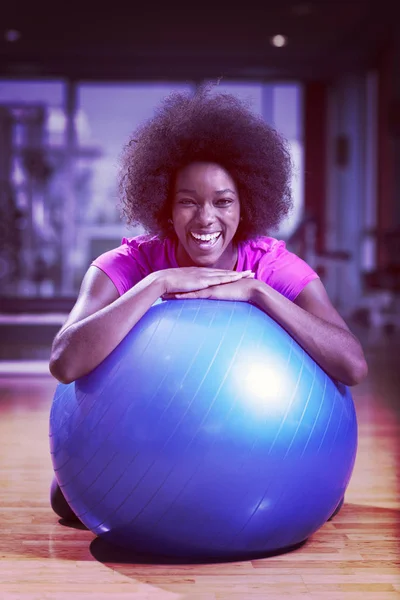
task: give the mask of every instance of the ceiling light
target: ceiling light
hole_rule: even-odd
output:
[[[10,30],[6,30],[4,34],[4,37],[7,42],[15,42],[19,40],[21,36],[21,34],[19,31],[12,29],[8,29]]]
[[[287,37],[283,35],[279,34],[274,36],[271,39],[271,44],[275,46],[276,47],[282,47],[286,45],[287,45],[288,41]]]

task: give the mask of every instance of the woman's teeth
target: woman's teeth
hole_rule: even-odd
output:
[[[192,232],[191,233],[192,237],[197,241],[206,242],[210,242],[214,241],[220,236],[221,232],[217,232],[210,234],[200,234]]]

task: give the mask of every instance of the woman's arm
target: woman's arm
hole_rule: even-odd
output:
[[[67,320],[55,338],[52,347],[50,361],[50,371],[56,379],[64,383],[69,383],[90,372],[104,360],[116,347],[159,297],[169,292],[193,290],[230,282],[249,276],[249,272],[240,272],[195,267],[166,269],[149,275],[120,297],[110,278],[95,266],[91,266],[84,277],[78,299]]]
[[[358,384],[366,377],[368,369],[361,345],[331,303],[322,283],[318,278],[308,284],[293,302],[262,281],[248,278],[232,283],[185,294],[170,294],[166,297],[185,298],[203,298],[245,301],[251,302],[268,314],[284,328],[330,376],[349,386]]]
[[[320,280],[316,279],[308,284],[293,302],[262,282],[255,282],[253,297],[253,303],[266,312],[288,331],[291,335],[313,358],[329,375],[347,385],[352,386],[361,382],[367,376],[368,368],[360,342],[351,332],[346,324],[331,303],[325,288]]]
[[[91,371],[103,361],[122,340],[162,293],[164,288],[161,279],[156,274],[148,276],[121,297],[109,277],[96,267],[91,266],[84,277],[77,301],[66,322],[56,336],[53,342],[50,360],[50,371],[56,379],[64,383],[69,383]]]

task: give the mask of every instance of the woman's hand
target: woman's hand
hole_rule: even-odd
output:
[[[197,267],[184,267],[163,270],[158,272],[160,278],[162,278],[164,291],[162,295],[164,298],[169,297],[177,297],[177,294],[184,294],[179,297],[211,297],[209,296],[186,296],[186,293],[190,293],[217,287],[221,285],[225,286],[232,283],[252,279],[254,275],[251,271],[245,271],[241,272],[211,268]]]
[[[164,299],[196,299],[200,298],[207,299],[220,300],[239,301],[248,302],[252,301],[254,295],[254,291],[256,287],[256,280],[254,280],[254,274],[250,274],[238,280],[220,284],[194,291],[179,293],[171,293],[162,295]]]

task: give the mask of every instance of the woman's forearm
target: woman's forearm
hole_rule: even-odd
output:
[[[152,274],[144,279],[122,296],[97,312],[71,325],[60,332],[55,338],[52,348],[50,363],[50,370],[54,377],[64,383],[69,383],[90,372],[108,356],[161,295],[164,291],[162,278],[156,274]]]
[[[308,312],[295,304],[267,285],[262,283],[257,286],[254,294],[253,303],[268,314],[284,328],[304,349],[331,377],[349,386],[355,385],[361,381],[365,376],[367,368],[362,348],[358,340],[350,331],[328,322]]]

